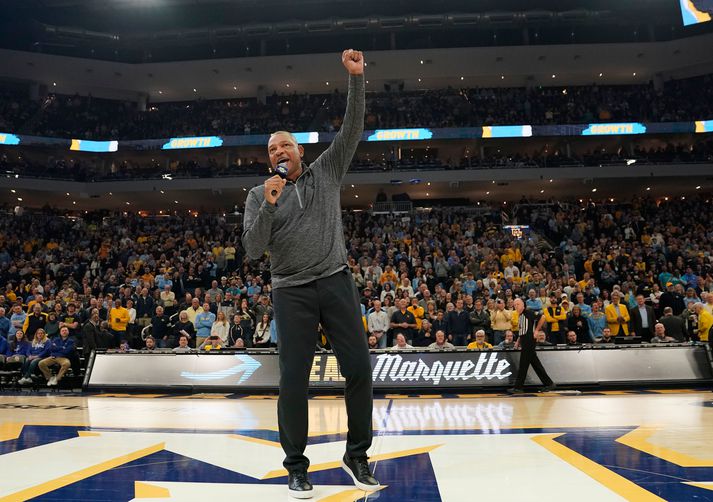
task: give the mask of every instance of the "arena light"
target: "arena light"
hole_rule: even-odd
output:
[[[16,193],[16,190],[15,189],[11,189],[11,193],[14,193],[12,194]],[[696,187],[699,188],[701,187]]]
[[[630,166],[636,163],[638,161],[635,159],[627,159],[626,162],[627,166]]]
[[[699,185],[695,187],[696,190],[700,190],[701,188],[701,186]],[[13,191],[14,193],[14,190]]]
[[[597,192],[597,188],[593,188],[592,191],[593,193]]]
[[[0,144],[7,145],[16,145],[20,144],[20,138],[16,135],[8,133],[1,133],[0,131]]]

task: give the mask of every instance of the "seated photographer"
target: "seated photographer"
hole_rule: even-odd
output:
[[[445,337],[445,333],[442,329],[435,332],[435,342],[431,343],[427,348],[431,350],[455,349],[454,345],[446,341]]]
[[[506,330],[503,341],[494,348],[501,349],[515,349],[514,333],[510,330]]]
[[[221,339],[219,335],[215,334],[211,334],[202,342],[198,348],[198,350],[206,350],[206,351],[223,349],[224,343]]]
[[[157,347],[156,346],[156,341],[152,336],[148,336],[145,340],[145,346],[140,350],[145,351],[155,351]]]
[[[614,344],[615,342],[615,337],[611,334],[611,329],[607,327],[603,329],[602,335],[600,338],[596,339],[596,343],[609,344]]]

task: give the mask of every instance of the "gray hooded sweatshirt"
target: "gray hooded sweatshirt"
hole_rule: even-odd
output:
[[[242,239],[244,248],[251,259],[259,259],[267,250],[270,255],[272,283],[273,288],[298,286],[333,275],[347,267],[347,257],[341,217],[340,194],[341,184],[362,136],[365,107],[364,75],[349,75],[347,105],[342,127],[329,147],[310,165],[302,164],[302,173],[295,182],[286,184],[276,205],[272,205],[264,199],[264,185],[255,186],[249,193],[246,202]]]

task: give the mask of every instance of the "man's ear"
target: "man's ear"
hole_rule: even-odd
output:
[[[301,159],[304,155],[304,149],[302,145],[298,145],[298,151]]]

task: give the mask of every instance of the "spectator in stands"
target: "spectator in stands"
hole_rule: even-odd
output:
[[[653,335],[653,328],[655,325],[655,316],[653,308],[645,304],[645,300],[643,294],[636,295],[636,306],[631,311],[631,334],[635,336],[641,336],[643,341],[649,342]]]
[[[604,329],[608,327],[607,319],[605,314],[601,312],[599,302],[595,302],[591,305],[592,313],[587,317],[587,321],[590,338],[594,341],[603,336]]]
[[[76,306],[73,302],[67,303],[67,312],[61,315],[58,314],[57,318],[58,322],[58,328],[60,329],[65,325],[69,330],[69,335],[76,338],[81,337],[80,317]],[[48,332],[48,337],[53,334]]]
[[[9,328],[7,341],[11,341],[14,337],[14,335],[17,329],[23,329],[23,328],[27,315],[22,309],[21,303],[15,303],[12,308],[12,314],[10,318],[10,328]]]
[[[686,307],[683,295],[675,289],[674,283],[670,281],[666,283],[666,291],[662,293],[659,304],[661,308],[671,307],[674,315],[680,315]]]
[[[477,330],[475,333],[475,340],[467,345],[467,350],[485,350],[492,349],[493,345],[489,343],[485,340],[486,335],[484,330]],[[503,342],[505,339],[505,334],[503,334]]]
[[[251,347],[252,342],[250,334],[245,331],[241,322],[241,317],[238,313],[233,316],[233,321],[229,328],[228,338],[225,344],[230,347],[234,347],[238,339],[242,339],[242,347]]]
[[[198,348],[198,350],[204,350],[208,351],[215,350],[220,350],[225,346],[223,342],[218,335],[214,335],[210,334],[201,344]]]
[[[190,307],[186,308],[184,311],[186,314],[189,321],[193,323],[195,328],[195,320],[198,315],[204,311],[200,304],[199,298],[192,298],[190,301]]]
[[[389,328],[389,318],[387,313],[381,309],[381,301],[377,299],[373,301],[373,311],[368,316],[368,333],[376,337],[379,348],[387,348],[387,332]]]
[[[170,316],[175,313],[177,305],[176,301],[176,297],[175,293],[171,290],[172,286],[168,284],[165,284],[160,294],[160,303],[163,308],[166,314]]]
[[[371,351],[372,350],[380,349],[377,338],[373,335],[369,335],[367,340],[368,342],[368,347]]]
[[[427,348],[431,350],[435,350],[454,349],[455,347],[451,343],[446,340],[445,332],[443,330],[439,330],[435,332],[435,341],[428,346]]]
[[[171,350],[175,353],[187,353],[191,351],[191,349],[188,345],[189,340],[187,336],[183,335],[181,335],[178,339],[178,346],[177,346]]]
[[[4,368],[8,350],[8,343],[5,338],[0,337],[0,368]]]
[[[27,316],[22,327],[22,330],[28,340],[32,340],[37,329],[46,327],[45,326],[47,318],[47,314],[42,311],[42,304],[35,302],[30,302],[32,305],[32,313]]]
[[[543,304],[541,300],[537,296],[537,291],[533,288],[528,291],[528,297],[525,303],[526,309],[533,311],[537,315],[541,315],[543,310]]]
[[[621,303],[621,293],[614,291],[611,296],[612,303],[606,307],[605,312],[607,319],[608,326],[613,336],[629,336],[629,327],[630,315],[627,307]]]
[[[516,345],[514,337],[514,333],[511,329],[505,332],[504,340],[494,348],[501,349],[514,349]]]
[[[151,320],[151,336],[153,336],[160,348],[170,348],[174,346],[176,342],[176,339],[173,333],[169,317],[165,314],[165,310],[163,306],[159,305],[155,307],[155,312]]]
[[[270,348],[270,328],[271,322],[270,317],[268,313],[264,313],[261,318],[256,327],[255,331],[253,335],[253,346],[257,348]]]
[[[467,345],[470,335],[470,322],[468,313],[463,309],[464,303],[462,299],[458,299],[455,303],[455,309],[449,312],[446,316],[446,324],[448,328],[448,340],[456,346],[463,346]]]
[[[413,349],[413,347],[407,343],[407,341],[403,333],[399,332],[395,337],[395,345],[389,349],[395,351],[407,349]]]
[[[546,339],[546,334],[544,331],[540,330],[535,332],[535,336],[536,346],[552,346],[553,344]]]
[[[155,339],[151,336],[147,336],[145,340],[145,344],[143,348],[140,350],[147,351],[155,351],[157,347],[156,348],[156,343]]]
[[[23,366],[30,352],[31,345],[26,338],[22,330],[17,330],[14,338],[8,345],[5,362],[5,370],[14,370]],[[39,330],[43,328],[38,328]]]
[[[693,310],[698,317],[698,331],[697,335],[700,342],[709,343],[709,338],[713,329],[713,315],[706,311],[704,304],[699,302],[693,306]]]
[[[571,330],[567,332],[566,339],[566,345],[571,346],[579,346],[583,343],[578,340],[577,332]]]
[[[50,353],[49,357],[41,360],[38,366],[43,375],[47,381],[47,386],[57,386],[71,366],[70,358],[74,355],[75,349],[74,339],[69,337],[69,330],[66,326],[60,329],[59,336],[51,340]],[[56,375],[51,375],[51,368],[55,366],[60,366]]]
[[[111,331],[114,335],[116,344],[118,345],[122,339],[129,339],[129,333],[127,333],[127,328],[130,320],[129,311],[123,307],[121,299],[117,298],[113,303],[113,305],[108,314],[108,320]]]
[[[211,327],[210,336],[217,336],[221,341],[223,345],[227,345],[230,329],[230,325],[223,310],[219,310],[217,314],[216,319]]]
[[[90,318],[84,325],[82,329],[83,351],[86,359],[91,353],[91,351],[101,348],[108,348],[114,345],[114,340],[104,340],[100,331],[100,325],[99,312],[97,308],[93,308],[90,312]]]
[[[405,299],[398,300],[399,309],[392,314],[390,326],[392,331],[392,336],[394,340],[399,333],[403,334],[405,339],[409,340],[413,338],[413,331],[416,327],[416,321],[414,316],[411,312],[407,310],[408,301]]]
[[[491,316],[491,326],[493,334],[493,343],[498,344],[504,339],[504,335],[507,330],[512,330],[513,311],[505,308],[507,307],[503,299],[497,299],[495,303],[495,308]]]
[[[421,330],[421,323],[425,316],[425,310],[419,303],[419,299],[415,296],[411,296],[410,301],[411,305],[407,308],[413,314],[416,321],[416,326],[415,330]]]
[[[615,343],[615,339],[609,327],[607,327],[603,329],[602,335],[600,338],[596,339],[596,343]]]
[[[36,374],[40,363],[43,359],[50,356],[51,341],[47,337],[46,332],[40,328],[36,332],[30,348],[29,353],[22,366],[22,378],[19,379],[18,384],[23,385],[32,383],[32,376]]]
[[[197,314],[194,320],[194,324],[196,328],[196,342],[199,346],[210,335],[212,326],[216,319],[216,315],[211,311],[209,302],[205,302],[202,307],[202,312]]]
[[[658,322],[663,326],[666,336],[673,338],[675,341],[682,342],[687,339],[685,322],[681,317],[673,315],[673,311],[671,307],[666,307],[663,312],[663,316]]]
[[[58,319],[57,313],[54,311],[52,311],[47,314],[47,318],[44,327],[46,334],[49,339],[53,338],[59,335],[60,323]]]
[[[4,307],[0,307],[0,337],[3,338],[7,341],[9,335],[10,323],[10,319],[6,315],[6,310]]]
[[[657,323],[655,326],[655,330],[654,337],[649,341],[652,343],[664,343],[675,342],[676,339],[666,334],[665,326],[661,323]]]
[[[568,316],[567,325],[569,337],[569,331],[575,332],[578,342],[579,343],[589,343],[594,341],[589,332],[589,324],[587,320],[583,315],[579,305],[574,305],[571,312]]]
[[[565,334],[567,315],[567,310],[561,304],[555,293],[549,297],[549,306],[546,306],[543,312],[543,316],[538,325],[538,329],[541,329],[545,322],[547,325],[551,343],[564,343],[565,339]]]
[[[177,339],[182,335],[187,337],[189,341],[189,346],[195,346],[195,340],[196,332],[194,324],[190,321],[188,315],[186,311],[181,311],[179,315],[179,320],[173,327],[174,338]]]
[[[414,347],[427,347],[434,341],[434,337],[431,324],[428,319],[424,319],[421,325],[421,329],[417,331],[415,335],[412,343]]]

